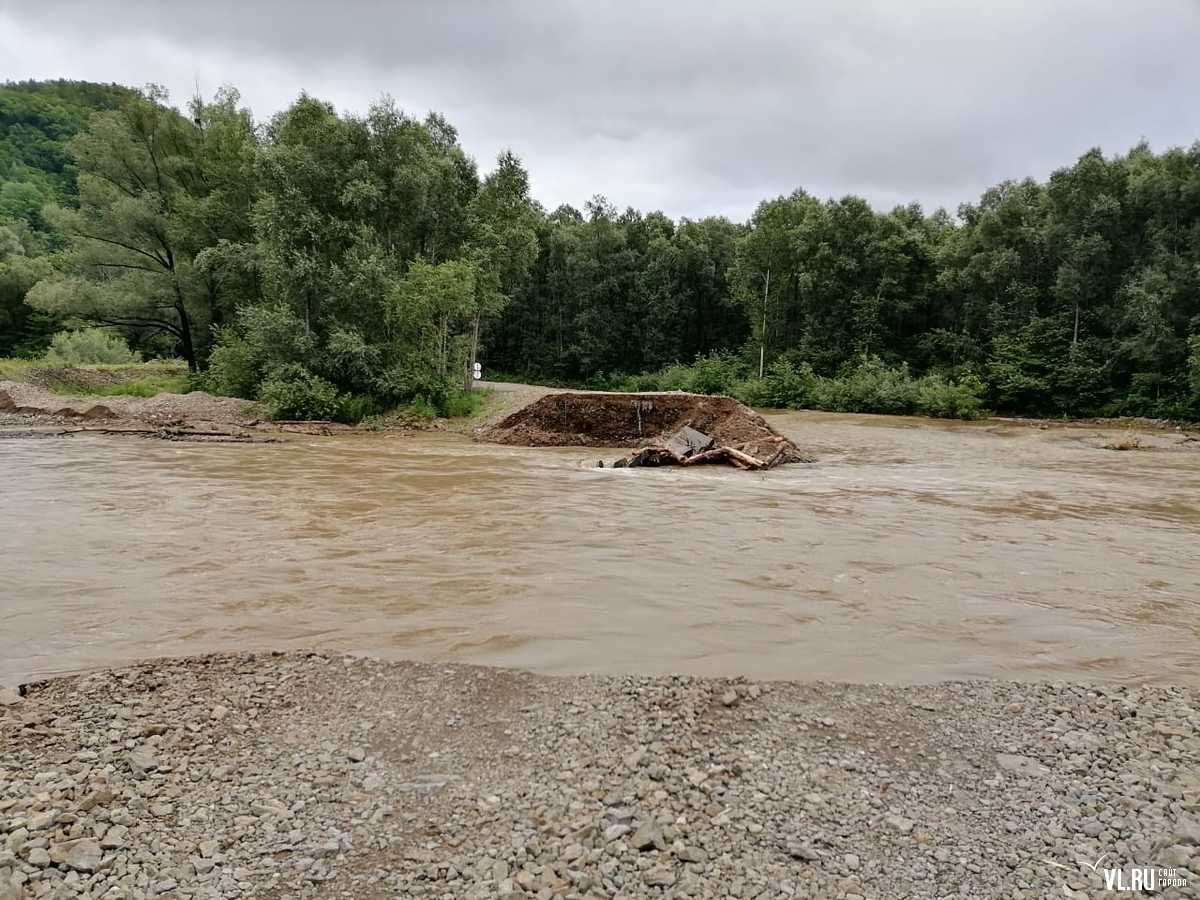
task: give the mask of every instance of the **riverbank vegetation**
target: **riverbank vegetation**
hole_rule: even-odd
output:
[[[948,418],[975,419],[985,414],[983,382],[969,374],[953,380],[936,371],[914,376],[906,364],[891,367],[877,357],[862,357],[833,376],[818,375],[809,363],[784,356],[767,366],[761,379],[750,364],[739,354],[727,352],[703,356],[690,365],[674,364],[657,371],[633,376],[597,376],[583,382],[558,382],[561,386],[594,390],[632,392],[678,391],[731,396],[750,406],[775,408],[920,415]],[[518,375],[496,375],[496,380],[521,381]]]
[[[1200,145],[1156,152],[1143,144],[1114,157],[1093,149],[1046,179],[1003,182],[951,214],[910,205],[880,212],[858,197],[822,200],[801,190],[763,202],[746,224],[715,217],[676,222],[659,212],[622,211],[603,197],[548,212],[531,198],[528,172],[510,151],[482,176],[443,116],[413,118],[384,98],[362,115],[343,114],[307,94],[266,122],[256,121],[231,88],[177,110],[162,91],[47,81],[6,85],[0,96],[0,355],[42,356],[56,333],[89,325],[118,333],[143,357],[181,356],[198,387],[264,401],[277,416],[358,419],[407,405],[444,414],[465,403],[472,359],[524,380],[632,389],[683,389],[731,393],[752,404],[973,417],[985,409],[1045,416],[1200,417]]]

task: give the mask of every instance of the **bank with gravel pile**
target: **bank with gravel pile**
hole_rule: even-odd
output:
[[[1182,688],[956,682],[914,687],[745,682],[678,677],[542,677],[518,671],[290,654],[219,656],[163,661],[42,683],[0,695],[0,898],[245,897],[629,898],[640,897],[1095,897],[1104,885],[1094,862],[1171,866],[1190,884],[1161,896],[1200,896],[1200,696]]]

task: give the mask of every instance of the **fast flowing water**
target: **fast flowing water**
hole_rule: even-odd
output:
[[[677,672],[781,678],[908,682],[980,677],[1200,682],[1200,452],[1177,435],[1155,437],[1157,450],[1119,453],[1100,448],[1113,431],[799,413],[775,415],[772,422],[820,460],[759,475],[727,470],[612,470],[593,467],[613,451],[497,447],[446,434],[303,438],[280,445],[182,444],[99,436],[0,440],[0,684],[127,661],[135,658],[236,649],[317,647],[393,656],[510,665],[545,672]]]

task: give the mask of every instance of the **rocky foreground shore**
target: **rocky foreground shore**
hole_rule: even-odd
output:
[[[0,898],[304,898],[967,897],[996,898],[1129,896],[1104,891],[1103,869],[1127,864],[1174,870],[1175,884],[1158,895],[1200,897],[1200,695],[1187,689],[964,683],[903,687],[742,682],[678,677],[542,677],[515,671],[294,654],[221,656],[162,661],[0,692]]]

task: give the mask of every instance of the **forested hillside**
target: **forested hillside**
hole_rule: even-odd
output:
[[[60,324],[55,317],[34,310],[22,302],[28,287],[49,271],[45,264],[31,261],[45,253],[53,239],[40,213],[46,204],[72,202],[76,191],[73,162],[67,145],[71,137],[87,128],[92,113],[115,108],[135,93],[122,86],[62,80],[0,84],[0,356],[42,350]]]
[[[47,202],[60,202],[74,195],[75,186],[73,163],[67,145],[71,137],[87,128],[91,115],[97,111],[117,108],[135,93],[123,86],[59,80],[55,81],[10,83],[0,86],[0,218],[23,219],[36,227],[40,224],[40,210]]]
[[[461,387],[473,353],[491,370],[527,379],[598,385],[732,391],[758,403],[971,416],[983,408],[1041,415],[1137,415],[1200,418],[1200,145],[1157,152],[1142,144],[1116,157],[1092,149],[1045,180],[1006,181],[951,214],[910,205],[881,213],[860,198],[820,199],[802,191],[764,201],[744,225],[713,217],[694,221],[619,209],[604,197],[547,212],[530,196],[528,175],[515,155],[505,152],[482,177],[444,117],[412,118],[385,101],[356,117],[306,95],[265,123],[255,122],[231,89],[179,113],[161,92],[58,82],[0,88],[0,353],[37,352],[60,323],[95,323],[118,330],[145,352],[183,355],[209,389],[264,398],[282,414],[355,417],[419,398],[444,409]]]
[[[877,358],[886,366],[980,378],[988,405],[1004,410],[1050,415],[1109,414],[1195,415],[1200,373],[1200,144],[1157,154],[1144,145],[1112,159],[1093,149],[1043,183],[1027,180],[999,184],[952,217],[941,210],[928,216],[916,205],[880,213],[856,196],[824,201],[801,192],[763,202],[745,227],[714,219],[674,224],[659,215],[618,214],[605,203],[590,204],[584,215],[560,209],[540,225],[540,253],[531,277],[490,333],[488,361],[526,377],[586,381],[601,373],[635,373],[716,350],[735,351],[725,367],[737,377],[756,374],[764,345],[766,370],[832,376]]]

